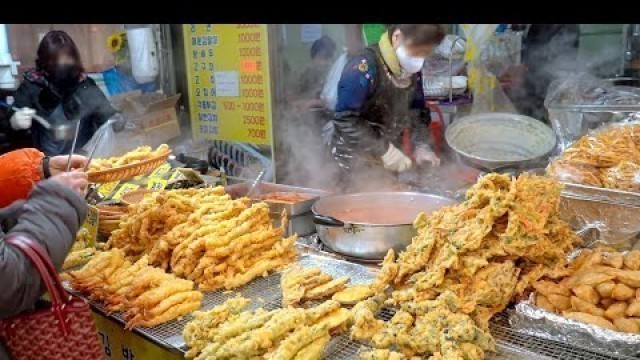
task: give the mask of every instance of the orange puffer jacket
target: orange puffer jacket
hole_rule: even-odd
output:
[[[27,148],[13,151],[0,156],[0,208],[6,207],[16,200],[27,198],[29,192],[36,183],[41,180],[41,166],[44,153],[32,148]]]

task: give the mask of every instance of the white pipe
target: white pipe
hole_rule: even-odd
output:
[[[9,52],[9,48],[7,30],[6,24],[0,24],[0,56],[3,54],[8,54]]]

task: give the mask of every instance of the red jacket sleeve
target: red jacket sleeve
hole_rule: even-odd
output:
[[[33,186],[37,182],[41,179],[41,165],[44,154],[37,150],[32,148],[13,151],[0,156],[0,207],[4,207],[19,199],[25,199]]]

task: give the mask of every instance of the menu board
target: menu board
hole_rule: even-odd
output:
[[[267,24],[185,24],[184,29],[185,51],[192,130],[195,138],[244,142],[265,145],[271,145],[271,98],[268,53]]]

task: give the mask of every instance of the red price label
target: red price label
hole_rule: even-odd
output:
[[[241,72],[248,73],[253,73],[258,71],[257,62],[258,61],[248,60],[242,60],[240,64]]]

